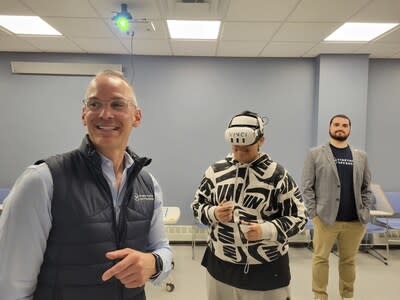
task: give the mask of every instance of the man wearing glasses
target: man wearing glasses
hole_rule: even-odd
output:
[[[94,77],[88,87],[82,110],[82,121],[88,132],[79,148],[67,153],[51,157],[28,168],[17,181],[5,202],[4,209],[0,222],[0,300],[28,299],[45,300],[130,299],[134,300],[145,299],[144,284],[149,280],[159,285],[171,269],[172,254],[163,226],[161,189],[153,176],[143,169],[151,160],[137,155],[127,148],[128,141],[132,128],[137,128],[140,124],[142,116],[137,104],[133,89],[121,73],[114,71],[103,71]]]

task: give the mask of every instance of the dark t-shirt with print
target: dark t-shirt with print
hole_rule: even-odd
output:
[[[340,194],[340,201],[338,213],[336,219],[338,221],[353,221],[358,219],[356,207],[355,202],[353,180],[353,159],[350,147],[348,146],[345,148],[337,148],[332,145],[330,145],[336,164],[339,176],[341,189]]]

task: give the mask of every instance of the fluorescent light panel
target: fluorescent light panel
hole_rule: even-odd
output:
[[[218,37],[220,25],[221,21],[210,21],[176,20],[167,20],[167,23],[170,35],[172,39],[217,39]]]
[[[63,35],[38,16],[20,16],[0,15],[0,26],[4,27],[9,31],[15,34],[26,35]]]
[[[364,42],[372,40],[395,27],[399,23],[345,23],[323,41],[332,41],[355,42]]]

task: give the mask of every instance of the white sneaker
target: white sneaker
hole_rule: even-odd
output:
[[[354,298],[343,298],[343,300],[354,300]]]

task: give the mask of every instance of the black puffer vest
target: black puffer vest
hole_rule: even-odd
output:
[[[79,149],[64,154],[51,157],[45,161],[49,167],[52,175],[54,186],[52,201],[52,226],[49,236],[43,262],[39,276],[36,290],[34,294],[34,300],[130,300],[145,299],[144,288],[127,289],[117,280],[113,278],[106,282],[101,279],[102,274],[117,262],[108,260],[105,256],[106,252],[127,247],[142,251],[148,251],[148,235],[154,208],[154,189],[153,182],[149,174],[141,169],[150,163],[150,159],[137,157],[134,153],[127,150],[136,163],[128,170],[127,179],[127,187],[121,208],[118,222],[116,221],[111,192],[101,170],[101,158],[87,137]]]

